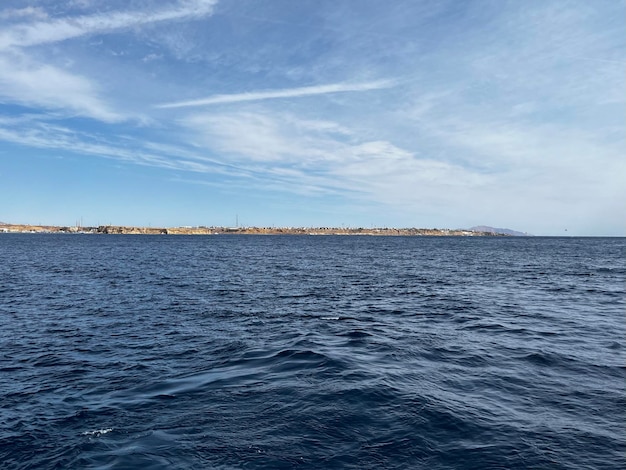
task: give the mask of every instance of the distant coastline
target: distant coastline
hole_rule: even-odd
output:
[[[227,227],[205,226],[189,227],[191,226],[162,228],[148,227],[104,225],[84,227],[78,226],[59,226],[16,224],[0,224],[0,233],[49,233],[82,234],[165,235],[215,235],[228,234],[251,235],[355,235],[382,236],[508,236],[510,235],[485,231],[454,229],[422,228],[390,228],[386,227],[374,228],[305,227]]]

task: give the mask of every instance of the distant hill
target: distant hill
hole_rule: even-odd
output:
[[[505,228],[496,228],[488,226],[475,226],[469,229],[472,231],[485,232],[508,235],[511,236],[533,236],[530,234],[525,232],[521,232]]]

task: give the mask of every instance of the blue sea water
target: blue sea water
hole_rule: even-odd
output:
[[[0,238],[0,466],[4,469],[261,469],[611,469],[626,468],[626,390],[625,319],[626,238],[514,238],[275,236],[133,236],[2,234]]]

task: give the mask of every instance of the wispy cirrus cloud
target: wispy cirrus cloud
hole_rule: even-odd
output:
[[[488,220],[496,213],[510,213],[499,217],[511,226],[516,223],[530,224],[535,217],[548,222],[568,210],[568,204],[575,204],[581,217],[592,219],[598,211],[591,199],[604,201],[603,216],[616,210],[620,202],[611,197],[619,190],[619,177],[626,169],[623,159],[619,158],[619,144],[607,146],[603,135],[570,131],[553,125],[494,121],[483,115],[471,115],[466,108],[459,117],[439,114],[438,106],[431,102],[431,108],[421,110],[412,125],[452,156],[442,158],[441,152],[415,150],[384,139],[372,140],[357,131],[331,121],[309,121],[293,114],[267,109],[196,114],[181,122],[189,132],[185,135],[199,150],[203,149],[227,162],[252,168],[270,185],[280,182],[285,191],[305,186],[312,195],[316,190],[340,194],[371,203],[383,203],[407,216],[432,212],[429,217],[445,219],[445,207],[456,207],[468,214],[459,216],[458,223],[471,224],[473,216]],[[447,100],[446,95],[432,100]],[[595,164],[597,168],[592,173],[588,170]]]
[[[0,33],[0,49],[6,49],[12,47],[25,47],[57,42],[86,35],[111,32],[118,30],[152,23],[205,16],[211,13],[218,0],[194,0],[181,3],[177,6],[154,11],[120,11],[75,17],[54,19],[10,26]]]
[[[155,10],[114,11],[78,16],[70,16],[59,18],[50,18],[43,9],[31,7],[20,9],[6,10],[0,13],[0,20],[4,19],[8,23],[0,28],[0,97],[4,102],[53,110],[62,110],[72,116],[82,116],[110,123],[128,120],[130,116],[114,109],[104,96],[105,90],[98,80],[91,77],[88,70],[76,72],[73,61],[65,61],[63,65],[42,60],[40,55],[31,52],[31,47],[48,45],[84,36],[117,32],[136,27],[162,22],[205,17],[212,13],[217,0],[188,0]]]
[[[158,108],[178,108],[203,106],[217,104],[224,104],[277,99],[286,98],[296,98],[337,93],[358,92],[384,89],[391,88],[397,85],[397,82],[393,80],[378,80],[374,81],[357,83],[348,83],[344,82],[340,83],[274,90],[268,90],[231,94],[222,94],[214,95],[204,98],[192,100],[167,103],[157,105]]]
[[[189,118],[182,123],[190,132],[189,139],[197,145],[215,155],[220,155],[223,160],[254,169],[259,174],[263,174],[268,184],[279,181],[285,188],[307,187],[307,191],[320,191],[350,194],[372,201],[385,202],[395,206],[415,205],[425,198],[441,200],[449,200],[455,192],[440,192],[439,188],[444,187],[461,190],[485,186],[491,177],[480,174],[451,163],[439,162],[426,156],[419,156],[388,141],[362,139],[344,127],[331,121],[310,121],[289,113],[278,113],[267,111],[252,112],[202,113]]]
[[[46,122],[39,116],[16,118],[4,118],[0,116],[0,140],[34,148],[58,150],[68,153],[82,155],[88,155],[116,160],[137,165],[148,166],[165,169],[198,173],[203,173],[246,176],[246,171],[231,164],[223,164],[214,160],[207,159],[181,147],[162,145],[152,142],[128,140],[121,137],[116,140],[106,139],[100,135],[77,132],[72,129],[57,123]]]
[[[8,9],[0,12],[0,19],[25,18],[36,18],[41,19],[48,18],[48,14],[41,8],[30,6],[21,8]]]
[[[0,98],[23,106],[40,107],[48,109],[62,109],[73,115],[87,116],[105,122],[118,122],[126,119],[123,115],[113,110],[98,94],[97,86],[86,77],[73,73],[52,65],[38,63],[20,55],[5,56],[0,54]]]

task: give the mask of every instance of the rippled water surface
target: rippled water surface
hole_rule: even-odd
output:
[[[5,469],[51,468],[152,469],[248,468],[601,469],[626,468],[625,239],[364,237],[15,235],[1,234],[0,243],[0,466]]]

